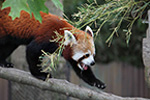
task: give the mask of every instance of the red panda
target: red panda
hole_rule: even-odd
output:
[[[39,79],[45,80],[47,76],[48,73],[41,72],[38,66],[37,68],[37,65],[41,63],[38,57],[42,54],[41,50],[52,53],[59,47],[59,44],[55,42],[51,42],[48,40],[50,40],[57,37],[55,33],[56,31],[65,38],[64,45],[65,48],[63,49],[62,56],[68,61],[69,61],[78,76],[91,86],[95,86],[101,89],[103,89],[106,87],[104,83],[97,79],[94,75],[90,67],[94,65],[95,63],[94,59],[95,53],[95,48],[93,40],[93,34],[92,30],[88,25],[85,30],[85,31],[80,30],[76,28],[70,24],[62,18],[55,15],[49,14],[51,13],[48,14],[41,12],[40,13],[42,17],[42,23],[37,22],[34,17],[33,15],[31,19],[30,16],[27,12],[21,10],[20,17],[21,18],[17,18],[13,21],[9,15],[8,17],[9,11],[10,13],[10,8],[6,8],[2,10],[0,10],[0,62],[0,66],[5,67],[12,67],[14,66],[10,63],[6,62],[6,58],[20,45],[27,45],[26,50],[26,58],[29,65],[29,68],[32,75]]]

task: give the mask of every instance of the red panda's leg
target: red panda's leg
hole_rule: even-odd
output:
[[[103,89],[107,86],[101,81],[95,77],[90,67],[88,69],[80,72],[81,78],[86,82],[92,86],[99,87],[97,88]]]
[[[40,71],[40,67],[37,66],[39,63],[40,65],[39,56],[41,56],[42,53],[41,52],[38,46],[38,45],[31,44],[27,46],[26,55],[27,61],[29,65],[29,69],[32,75],[37,78],[43,80],[45,80],[46,79],[48,74],[46,73],[44,73]]]
[[[27,47],[26,53],[27,61],[28,62],[30,71],[32,75],[39,79],[45,80],[47,78],[48,74],[48,73],[41,72],[39,65],[38,67],[37,65],[41,63],[39,60],[39,56],[43,55],[42,54],[41,50],[44,50],[45,52],[49,52],[51,53],[55,51],[56,47],[51,43],[49,41],[44,43],[38,43],[33,40]]]
[[[88,69],[83,71],[77,66],[77,62],[73,60],[69,60],[70,63],[78,76],[87,83],[92,86],[99,87],[97,88],[104,89],[106,86],[103,82],[96,78],[92,71],[90,67],[88,67]]]
[[[6,62],[6,58],[18,47],[18,45],[11,43],[13,42],[8,42],[9,40],[5,38],[0,38],[0,66],[3,67],[13,67],[13,64],[11,63]]]

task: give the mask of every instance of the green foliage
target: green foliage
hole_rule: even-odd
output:
[[[40,14],[40,11],[47,13],[48,13],[48,9],[44,4],[45,1],[43,0],[27,0],[28,7],[30,8],[30,12],[29,10],[30,14],[30,16],[33,12],[35,19],[36,19],[40,21],[41,22],[42,22],[42,18]]]
[[[113,39],[112,43],[110,47],[107,46],[106,41],[109,36],[111,33],[111,31],[109,29],[110,26],[107,24],[105,24],[101,30],[100,34],[97,37],[95,42],[96,44],[96,52],[97,50],[96,57],[96,61],[98,62],[107,63],[115,60],[116,61],[120,61],[128,63],[138,67],[142,67],[143,66],[142,55],[142,41],[143,37],[145,37],[147,25],[146,24],[142,24],[142,19],[141,21],[140,19],[136,21],[132,28],[132,33],[133,35],[131,36],[129,45],[127,45],[125,41],[126,41],[126,35],[124,31],[123,33],[121,29],[125,29],[123,28],[126,27],[126,23],[124,22],[120,28],[120,29],[118,33],[122,33],[117,36],[115,35],[113,38]]]
[[[43,54],[39,57],[41,62],[43,62],[37,66],[40,66],[41,67],[41,71],[44,72],[49,73],[55,71],[57,67],[56,66],[58,62],[64,48],[64,40],[65,40],[63,36],[61,35],[56,31],[55,33],[57,37],[52,39],[52,40],[49,41],[52,42],[56,42],[60,44],[60,45],[56,50],[55,52],[51,54],[52,53],[44,52],[42,49]]]
[[[47,53],[42,50],[43,53],[42,56],[39,57],[39,59],[40,59],[42,63],[39,65],[41,68],[42,69],[41,72],[45,72],[48,73],[54,70],[55,72],[56,68],[56,66],[55,68],[57,61],[58,63],[58,58],[57,60],[58,56],[57,53],[55,53],[51,54],[47,52]]]
[[[58,9],[59,7],[63,12],[63,7],[62,3],[58,0],[52,0],[52,1],[55,5]]]
[[[97,32],[96,30],[96,35],[98,34],[105,23],[109,23],[107,24],[114,26],[110,29],[112,29],[112,33],[111,34],[106,41],[106,43],[109,43],[109,47],[112,42],[113,38],[115,34],[118,36],[118,32],[124,20],[125,21],[128,23],[124,31],[126,35],[126,42],[128,45],[130,38],[130,37],[132,33],[132,27],[136,20],[141,17],[144,10],[145,10],[148,5],[149,7],[150,1],[148,0],[139,1],[129,0],[107,0],[105,4],[101,5],[97,4],[97,2],[96,1],[91,4],[86,4],[81,7],[77,8],[79,9],[79,12],[73,15],[76,19],[80,19],[75,23],[76,26],[80,26],[80,28],[84,27],[87,25],[92,25],[99,26]]]
[[[34,15],[35,19],[39,20],[39,22],[42,22],[42,17],[41,19],[40,11],[47,13],[48,13],[48,8],[44,5],[46,4],[44,4],[46,0],[7,0],[3,3],[2,8],[3,9],[7,7],[11,7],[11,10],[9,14],[12,18],[13,20],[17,17],[20,17],[20,11],[23,10],[31,14],[31,18],[32,16],[32,12]],[[56,5],[54,6],[61,8],[59,9],[63,10],[63,6],[60,2],[59,0],[52,0],[52,2]]]
[[[20,11],[22,10],[26,10],[24,11],[30,12],[29,9],[28,5],[26,4],[27,0],[7,0],[3,3],[2,8],[3,9],[7,7],[11,7],[11,12],[8,14],[13,17],[11,18],[14,19],[15,19],[15,18],[20,16]]]
[[[83,4],[86,3],[86,0],[63,0],[64,8],[64,12],[67,17],[71,20],[73,21],[72,13],[73,14],[78,12],[77,6],[78,7],[79,7]]]

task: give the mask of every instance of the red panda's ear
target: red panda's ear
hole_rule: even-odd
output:
[[[64,45],[67,45],[72,43],[74,44],[78,43],[76,41],[76,39],[73,34],[69,31],[68,30],[64,30],[64,39],[65,37]]]
[[[88,25],[85,30],[85,32],[92,36],[93,38],[94,35],[92,30]]]

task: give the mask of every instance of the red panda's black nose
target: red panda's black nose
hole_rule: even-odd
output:
[[[94,61],[90,64],[91,66],[95,65],[95,63]]]

